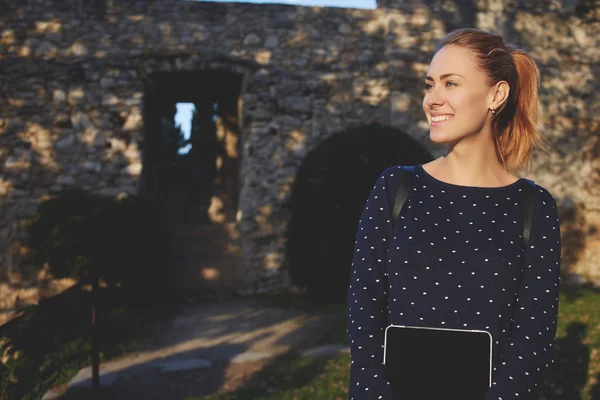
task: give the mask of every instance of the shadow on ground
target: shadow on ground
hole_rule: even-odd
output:
[[[185,308],[172,319],[156,327],[151,340],[143,350],[102,364],[100,370],[102,388],[97,399],[125,400],[148,399],[186,399],[192,396],[202,396],[223,391],[233,391],[250,382],[254,387],[261,375],[254,375],[275,359],[285,359],[287,352],[317,345],[334,320],[332,312],[308,312],[295,309],[266,307],[248,298],[228,300],[218,304],[198,304]],[[91,388],[91,369],[87,366],[71,382],[67,391],[60,395],[60,388],[56,388],[57,395],[54,399],[69,400],[92,398]],[[309,379],[321,370],[318,365],[307,366],[301,375]]]
[[[190,396],[205,395],[217,392],[223,385],[230,369],[230,363],[225,361],[218,361],[209,366],[169,372],[163,368],[161,364],[166,366],[178,361],[194,360],[197,355],[195,351],[188,351],[173,356],[156,359],[152,361],[133,365],[101,377],[101,384],[105,385],[107,378],[113,383],[108,386],[102,386],[96,397],[89,387],[91,383],[88,379],[84,379],[75,387],[71,388],[64,394],[55,398],[62,400],[84,400],[88,399],[103,400],[181,399],[185,399]],[[223,351],[231,353],[243,353],[247,347],[243,345],[232,344],[219,346]]]
[[[582,342],[586,339],[587,324],[578,322],[573,322],[568,325],[566,329],[566,336],[556,340],[555,347],[556,353],[555,362],[550,369],[546,379],[544,398],[553,399],[582,399],[582,391],[587,381],[587,377],[590,360],[590,350],[588,346]]]

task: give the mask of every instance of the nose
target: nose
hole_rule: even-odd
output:
[[[424,101],[426,105],[430,107],[431,108],[435,106],[438,106],[443,104],[443,100],[439,93],[435,88],[431,88],[425,95]]]

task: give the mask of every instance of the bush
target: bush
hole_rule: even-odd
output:
[[[88,193],[78,189],[71,189],[59,193],[51,199],[40,204],[30,228],[28,244],[31,249],[34,260],[40,266],[48,261],[52,274],[57,277],[70,277],[82,280],[89,279],[93,272],[112,285],[119,283],[125,288],[151,288],[164,283],[167,276],[165,267],[168,247],[162,214],[159,207],[149,200],[138,196],[131,196],[118,200]]]
[[[5,359],[0,365],[0,398],[8,400],[38,400],[55,381],[65,379],[65,374],[72,374],[89,363],[90,345],[90,293],[75,286],[26,310],[23,315],[0,326],[0,349]]]
[[[394,165],[411,165],[428,162],[433,158],[424,147],[404,133],[393,128],[372,124],[334,135],[324,141],[307,155],[300,167],[292,190],[291,217],[287,234],[288,243],[287,254],[292,282],[305,289],[313,300],[329,302],[345,302],[357,224],[364,205],[378,177],[385,169]]]
[[[47,262],[51,265],[52,272],[56,278],[70,277],[78,279],[85,279],[89,277],[91,249],[88,248],[90,244],[90,234],[94,229],[92,225],[97,214],[102,214],[109,204],[108,199],[90,194],[78,189],[72,189],[60,192],[54,197],[40,203],[29,228],[28,246],[31,247],[33,259],[36,264],[41,265]]]
[[[99,345],[102,351],[100,358],[117,355],[140,330],[139,310],[120,315],[124,303],[130,306],[140,301],[145,305],[149,301],[160,300],[169,274],[167,269],[168,247],[163,214],[157,204],[139,196],[131,196],[118,200],[88,193],[77,188],[60,192],[40,204],[29,227],[28,245],[34,260],[38,265],[48,263],[53,276],[79,279],[80,283],[55,296],[41,301],[39,305],[24,309],[23,314],[0,327],[0,353],[5,359],[0,365],[0,399],[38,400],[48,388],[57,382],[65,382],[80,368],[89,364],[90,345],[90,314],[92,298],[96,297]],[[94,297],[82,284],[94,275],[109,283],[109,288],[100,288]],[[157,311],[152,307],[152,316]],[[116,288],[118,282],[122,289]]]

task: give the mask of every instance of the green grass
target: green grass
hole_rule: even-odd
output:
[[[279,358],[273,363],[258,373],[246,388],[232,393],[217,394],[203,397],[192,397],[187,400],[225,400],[244,399],[269,400],[278,399],[282,400],[319,399],[347,399],[348,370],[350,359],[348,354],[341,354],[329,359],[301,357],[297,354],[291,353]]]
[[[561,291],[557,335],[557,357],[555,365],[549,373],[546,385],[542,393],[542,400],[600,400],[600,290],[589,288],[572,289],[565,288]],[[328,359],[302,358],[296,353],[291,353],[277,359],[261,371],[243,388],[234,392],[218,394],[202,397],[192,397],[186,400],[223,400],[246,399],[273,400],[329,399],[346,399],[349,376],[349,368],[350,358],[348,354],[340,354]],[[325,332],[321,343],[340,343],[347,344],[346,322],[340,309],[340,315],[329,332]],[[297,307],[296,300],[288,301],[283,296],[277,299],[281,305],[290,304]]]
[[[561,292],[559,308],[556,348],[557,354],[555,364],[548,379],[550,381],[544,393],[547,399],[567,399],[600,400],[600,289],[584,288],[576,290],[567,288]]]

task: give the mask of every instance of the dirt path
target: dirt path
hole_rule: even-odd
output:
[[[273,358],[292,349],[305,349],[315,345],[325,329],[330,325],[333,315],[329,313],[309,313],[290,308],[266,307],[250,298],[238,298],[217,303],[199,304],[188,306],[170,320],[157,325],[152,334],[151,344],[143,351],[129,354],[124,357],[104,363],[100,366],[102,391],[102,399],[120,400],[153,399],[185,400],[191,396],[200,396],[222,391],[234,390],[241,386]],[[65,400],[89,398],[91,383],[91,367],[81,370],[66,387],[58,388],[44,398]]]

